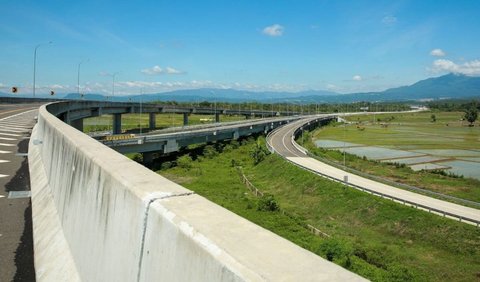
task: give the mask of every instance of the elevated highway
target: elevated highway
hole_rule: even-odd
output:
[[[256,225],[147,169],[63,122],[61,118],[71,122],[73,116],[84,117],[95,114],[94,103],[82,110],[80,106],[73,112],[71,105],[58,103],[40,107],[37,124],[34,128],[30,139],[28,156],[32,194],[32,208],[36,277],[38,281],[364,281],[364,279]]]
[[[299,119],[301,117],[283,117],[279,118],[271,118],[256,120],[210,125],[206,126],[204,125],[179,128],[176,130],[163,130],[159,132],[153,132],[141,135],[125,136],[128,138],[123,138],[115,139],[115,135],[113,138],[100,139],[99,141],[108,146],[121,153],[131,153],[135,152],[142,153],[154,152],[167,153],[175,152],[182,148],[193,144],[213,142],[217,141],[235,139],[260,133],[266,133],[280,126]]]
[[[437,199],[401,189],[363,177],[350,173],[317,160],[311,157],[306,149],[302,147],[295,142],[295,138],[300,135],[304,128],[312,128],[319,124],[323,124],[332,116],[328,115],[319,115],[321,116],[303,118],[282,127],[272,132],[267,138],[269,149],[273,152],[277,153],[292,163],[314,173],[333,180],[338,181],[355,188],[378,196],[391,199],[403,204],[407,204],[443,216],[447,216],[468,223],[478,226],[480,225],[480,210]]]

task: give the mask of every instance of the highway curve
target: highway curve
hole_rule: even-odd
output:
[[[315,118],[309,117],[288,124],[279,128],[267,136],[267,141],[274,151],[289,161],[299,166],[312,172],[331,179],[343,182],[345,176],[348,176],[348,185],[352,187],[366,191],[376,195],[394,199],[398,202],[404,203],[437,213],[445,216],[455,218],[465,222],[479,226],[480,222],[480,210],[437,199],[405,190],[388,185],[369,179],[350,173],[326,164],[308,156],[299,145],[293,141],[293,135],[296,129],[320,116],[316,116]]]

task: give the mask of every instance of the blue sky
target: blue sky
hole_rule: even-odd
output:
[[[112,74],[116,73],[116,94],[147,93],[206,87],[231,88],[257,91],[266,90],[282,91],[329,90],[344,93],[381,90],[392,87],[414,83],[419,80],[451,72],[480,76],[480,1],[361,1],[246,1],[47,1],[1,0],[0,8],[0,91],[7,92],[11,86],[18,86],[22,93],[30,93],[33,81],[33,55],[35,46],[41,43],[54,42],[39,46],[37,56],[37,93],[45,93],[51,89],[58,93],[77,92],[77,68],[81,61],[81,93],[110,93],[112,88]]]

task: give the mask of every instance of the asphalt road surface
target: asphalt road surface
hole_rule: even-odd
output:
[[[27,156],[30,130],[35,124],[34,118],[37,114],[37,110],[40,104],[0,104],[0,185],[4,188],[0,188],[0,281],[35,281],[33,254],[32,225],[31,214],[31,204],[29,195],[30,183]]]
[[[271,134],[268,139],[269,144],[274,148],[275,152],[281,155],[291,162],[309,170],[329,177],[341,181],[347,176],[348,183],[393,197],[438,210],[444,212],[478,221],[480,221],[480,210],[440,200],[401,189],[371,180],[342,170],[326,164],[308,156],[300,149],[295,146],[292,141],[294,130],[312,118],[308,118],[299,121],[293,122],[282,127]],[[472,222],[464,221],[470,223]]]

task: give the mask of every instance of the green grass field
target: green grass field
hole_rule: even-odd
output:
[[[436,113],[436,122],[431,121],[431,112],[418,113],[378,115],[374,118],[382,120],[373,124],[373,116],[361,116],[349,117],[350,121],[360,123],[347,125],[335,124],[317,129],[309,134],[304,145],[310,152],[327,159],[343,163],[343,154],[338,151],[326,150],[318,148],[313,144],[314,140],[322,139],[342,141],[373,146],[383,146],[396,149],[410,150],[419,149],[480,149],[480,126],[471,127],[467,126],[467,122],[460,121],[462,114],[457,112]],[[367,160],[347,154],[347,166],[366,173],[382,177],[393,181],[410,185],[473,201],[480,202],[480,181],[475,179],[457,178],[424,171],[415,172],[407,167],[399,167],[394,165]],[[388,124],[384,128],[380,123]],[[387,118],[392,121],[386,122]]]
[[[256,166],[250,153],[255,149],[255,141],[250,141],[237,148],[236,142],[225,146],[217,145],[217,151],[223,150],[222,154],[213,153],[211,147],[207,150],[205,156],[193,161],[185,157],[178,159],[182,167],[174,167],[157,171],[162,175],[184,186],[251,221],[264,227],[311,251],[329,259],[373,281],[474,281],[480,277],[480,229],[467,224],[461,223],[370,195],[317,176],[288,163],[277,155],[269,155]],[[247,177],[260,190],[273,196],[280,209],[276,211],[266,211],[262,208],[265,201],[254,196],[241,181],[236,169],[233,165],[241,165]],[[309,223],[332,237],[328,238],[315,236],[303,227]],[[262,146],[265,139],[261,138]]]
[[[365,129],[360,131],[355,124],[345,127],[341,126],[336,126],[326,127],[316,132],[313,137],[319,139],[327,139],[344,141],[361,144],[387,146],[402,149],[480,149],[480,128],[477,121],[477,126],[473,127],[467,126],[468,122],[461,120],[463,113],[459,112],[422,112],[418,113],[370,115],[352,116],[347,118],[348,121],[355,123],[359,122],[358,126]],[[431,118],[432,113],[436,116],[436,121],[432,123]]]
[[[149,114],[122,114],[122,130],[139,130],[141,126],[144,132],[149,126]],[[86,132],[111,130],[112,126],[112,115],[103,115],[103,116],[84,119],[84,131]],[[183,114],[156,114],[156,125],[157,129],[179,126],[183,126]],[[201,115],[191,114],[189,117],[189,125],[213,123],[215,119],[213,115]],[[244,120],[246,116],[230,115],[220,115],[220,122],[227,122],[231,121]],[[201,121],[201,119],[211,119],[208,121]]]

